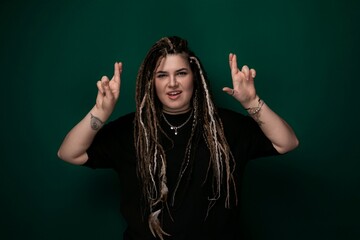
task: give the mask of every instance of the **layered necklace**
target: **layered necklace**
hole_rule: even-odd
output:
[[[193,110],[192,110],[189,116],[186,120],[185,122],[178,126],[175,126],[173,125],[169,122],[163,112],[162,115],[165,121],[169,126],[171,130],[174,130],[174,134],[176,135],[178,134],[178,130],[184,126],[189,122],[193,115]]]

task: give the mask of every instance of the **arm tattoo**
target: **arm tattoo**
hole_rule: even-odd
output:
[[[90,113],[91,118],[90,121],[90,125],[92,129],[96,131],[97,130],[98,130],[103,126],[104,122],[103,122],[97,117]]]

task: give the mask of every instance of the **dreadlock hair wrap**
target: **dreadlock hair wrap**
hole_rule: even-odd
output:
[[[162,38],[151,47],[139,69],[136,81],[136,106],[134,136],[135,145],[137,157],[137,173],[142,185],[142,189],[148,220],[149,227],[153,235],[163,239],[163,235],[170,235],[162,229],[159,216],[167,204],[168,193],[166,173],[166,167],[167,161],[165,152],[161,142],[161,136],[165,134],[160,125],[160,120],[162,112],[162,105],[156,94],[154,80],[155,73],[162,59],[171,54],[180,54],[188,59],[194,78],[194,92],[192,100],[192,107],[194,112],[193,123],[190,138],[185,151],[185,158],[190,157],[191,153],[195,149],[191,147],[194,134],[197,128],[201,127],[203,130],[203,137],[210,151],[210,158],[207,177],[208,179],[210,168],[212,171],[212,193],[209,193],[209,203],[208,212],[220,197],[222,186],[225,186],[226,190],[225,207],[230,207],[230,201],[231,185],[234,189],[235,197],[235,202],[237,203],[235,184],[233,177],[233,171],[235,167],[235,162],[224,134],[224,130],[221,120],[218,115],[210,93],[206,75],[199,60],[195,55],[188,47],[187,41],[176,36]],[[184,159],[176,187],[175,192],[182,177],[181,173],[185,172],[187,168],[189,159]]]

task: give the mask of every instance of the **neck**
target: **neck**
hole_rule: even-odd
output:
[[[164,109],[162,110],[163,112],[164,113],[172,115],[177,115],[186,113],[190,111],[191,109],[191,107],[188,108],[183,110],[166,110]]]

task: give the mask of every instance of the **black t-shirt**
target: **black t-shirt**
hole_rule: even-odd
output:
[[[225,202],[224,191],[209,212],[209,198],[212,198],[212,176],[208,173],[210,154],[205,141],[202,137],[197,138],[192,146],[194,155],[181,180],[174,198],[173,194],[185,156],[185,152],[191,132],[192,121],[181,127],[176,135],[167,123],[162,118],[161,125],[169,139],[164,137],[162,141],[167,161],[167,184],[169,189],[168,204],[163,210],[160,219],[164,231],[172,235],[164,239],[240,239],[241,232],[240,223],[240,206],[232,204],[231,209],[225,208]],[[141,190],[136,171],[136,157],[134,145],[134,113],[130,113],[107,124],[98,132],[91,146],[87,151],[89,158],[85,165],[94,168],[112,168],[119,174],[121,197],[121,212],[128,225],[124,235],[124,239],[154,239],[148,227],[147,214],[144,209]],[[243,173],[246,164],[250,159],[278,154],[271,143],[263,133],[258,125],[252,118],[233,111],[219,108],[218,112],[223,124],[226,138],[236,162],[234,174],[238,199],[240,198],[240,190]],[[166,115],[166,119],[173,125],[177,126],[186,121],[190,113],[178,115]]]

